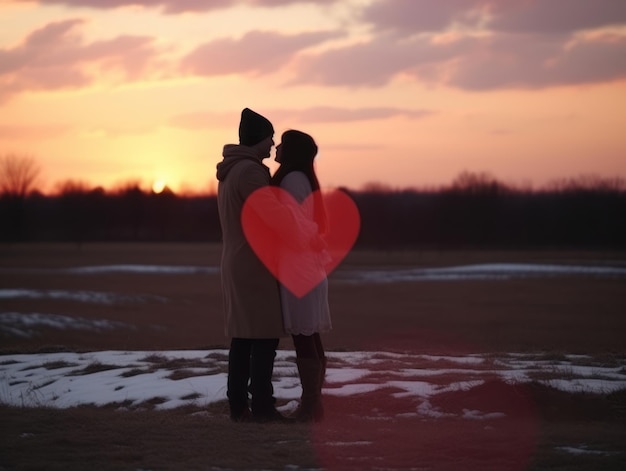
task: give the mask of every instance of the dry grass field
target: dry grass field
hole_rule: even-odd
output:
[[[377,403],[376,393],[360,401],[328,400],[329,419],[319,425],[234,425],[226,419],[224,403],[210,405],[208,416],[189,409],[120,411],[112,408],[30,409],[0,406],[0,469],[320,469],[522,469],[545,470],[622,469],[626,459],[626,394],[622,392],[604,395],[566,393],[535,384],[529,386],[524,402],[510,406],[517,412],[497,431],[482,423],[449,418],[431,422],[418,419],[365,421],[366,411],[376,410],[383,419],[403,408],[403,400]],[[437,252],[431,251],[395,252],[353,251],[330,278],[330,300],[334,330],[324,337],[327,349],[446,354],[516,352],[536,352],[543,355],[586,354],[598,361],[626,364],[626,278],[588,275],[533,276],[529,277],[408,281],[369,284],[344,282],[343,275],[353,270],[392,270],[500,263],[515,263],[568,266],[626,267],[626,253],[554,251],[526,252],[466,251]],[[0,313],[37,313],[116,323],[114,329],[80,329],[41,324],[29,327],[27,335],[15,335],[0,326],[0,363],[16,353],[67,351],[208,349],[227,346],[223,331],[219,275],[209,270],[186,274],[133,273],[126,270],[95,272],[63,271],[68,268],[113,266],[218,267],[220,246],[204,244],[129,244],[43,245],[0,246],[0,290],[45,294],[0,297]],[[96,293],[113,294],[116,302],[87,302],[74,295]],[[290,339],[282,339],[280,348],[291,349]],[[563,451],[573,444],[579,444],[578,452]],[[488,395],[496,401],[501,393],[496,389]],[[516,392],[508,390],[504,395],[515,398]]]
[[[441,353],[451,349],[468,348],[473,351],[566,351],[572,353],[618,353],[624,350],[623,332],[626,328],[626,280],[575,276],[523,278],[508,280],[475,280],[404,282],[371,284],[340,283],[338,279],[342,271],[369,268],[438,267],[493,263],[522,263],[626,266],[626,253],[580,252],[359,252],[353,251],[331,277],[330,298],[334,329],[325,339],[330,349],[371,350],[405,350]],[[129,273],[71,274],[60,272],[61,268],[112,265],[219,266],[220,247],[215,245],[143,244],[95,245],[25,245],[0,247],[0,287],[6,289],[91,291],[149,297],[142,302],[124,302],[111,305],[77,302],[65,299],[2,299],[2,311],[36,312],[112,320],[129,324],[133,329],[98,332],[67,330],[42,331],[30,338],[2,337],[2,350],[20,351],[59,347],[77,350],[110,349],[189,349],[225,346],[219,276],[211,273],[163,275]],[[289,340],[280,345],[290,349]]]

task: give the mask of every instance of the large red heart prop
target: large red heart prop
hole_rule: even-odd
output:
[[[345,192],[338,190],[326,193],[317,191],[309,195],[300,205],[287,191],[278,187],[268,186],[254,191],[246,200],[243,207],[241,219],[244,234],[252,249],[267,268],[285,287],[298,297],[302,297],[309,292],[334,270],[350,251],[356,240],[360,227],[360,215],[355,203]],[[326,213],[326,232],[320,236],[324,243],[320,244],[320,238],[316,236],[318,227],[303,215],[303,208],[310,204],[312,199],[314,204],[319,204],[320,196]],[[310,270],[312,263],[317,265],[319,269]]]

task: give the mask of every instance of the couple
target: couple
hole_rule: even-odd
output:
[[[299,203],[320,187],[312,164],[318,148],[310,135],[294,130],[285,131],[276,150],[276,161],[281,164],[273,177],[262,161],[269,156],[274,143],[274,130],[271,122],[261,115],[247,108],[242,111],[239,129],[239,145],[229,144],[224,147],[222,160],[217,166],[218,192],[218,207],[223,239],[221,271],[227,337],[231,338],[229,357],[227,394],[230,408],[230,416],[233,421],[290,421],[276,410],[272,382],[274,360],[280,337],[290,334],[293,339],[302,389],[301,403],[293,418],[298,421],[318,421],[322,419],[321,390],[327,363],[319,333],[331,329],[326,278],[305,296],[298,298],[277,281],[252,250],[243,232],[241,218],[244,202],[256,189],[273,185],[286,189]],[[256,216],[270,228],[279,220],[288,220],[300,228],[307,251],[306,257],[321,258],[324,252],[320,236],[324,229],[325,216],[321,198],[311,199],[294,210],[277,197],[269,199]]]

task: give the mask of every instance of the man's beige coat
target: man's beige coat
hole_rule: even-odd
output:
[[[247,338],[277,338],[285,335],[281,311],[279,286],[277,281],[253,252],[244,235],[241,222],[242,208],[247,197],[257,189],[269,185],[270,173],[268,169],[249,147],[237,145],[225,145],[223,153],[224,160],[217,165],[218,191],[218,205],[223,241],[223,248],[221,264],[221,275],[225,314],[225,332],[228,337]]]

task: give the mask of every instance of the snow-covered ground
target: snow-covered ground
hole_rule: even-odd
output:
[[[226,376],[227,350],[204,350],[200,351],[108,351],[85,353],[20,354],[0,356],[0,402],[17,406],[43,406],[64,408],[81,405],[114,405],[131,408],[149,404],[161,409],[173,408],[186,405],[203,406],[226,399]],[[448,416],[430,405],[433,397],[450,391],[468,391],[495,379],[511,384],[519,384],[535,381],[563,391],[598,393],[609,393],[626,388],[626,364],[613,362],[608,366],[583,355],[568,355],[553,360],[546,356],[525,354],[437,356],[418,354],[382,352],[328,352],[329,364],[324,395],[349,397],[375,392],[389,395],[389,399],[415,398],[415,409],[400,412],[404,415],[435,417]],[[282,401],[284,410],[294,408],[301,392],[293,351],[280,350],[276,358],[274,384],[276,397]],[[497,414],[471,410],[463,412],[462,417],[475,420],[495,418]]]
[[[508,280],[518,278],[568,276],[607,277],[626,277],[626,267],[538,264],[506,263],[492,263],[436,268],[413,268],[397,270],[358,270],[348,271],[338,274],[338,279],[358,283],[377,283],[421,281],[451,281],[474,280]]]
[[[341,269],[331,275],[338,280],[365,283],[381,283],[399,281],[442,281],[521,278],[528,277],[577,276],[604,277],[626,277],[626,267],[623,262],[615,261],[614,266],[602,265],[571,265],[516,263],[492,263],[433,268],[414,268],[369,270],[357,269]],[[155,275],[179,275],[200,274],[219,275],[219,266],[185,266],[124,264],[122,265],[108,265],[88,266],[56,269],[18,268],[0,268],[0,273],[14,274],[85,275],[113,274],[117,273]]]
[[[607,394],[626,389],[626,358],[605,360],[583,355],[553,355],[509,353],[438,356],[409,353],[375,352],[328,352],[329,361],[324,396],[360,401],[374,394],[376,401],[385,401],[389,410],[372,415],[371,420],[435,420],[454,418],[465,424],[506,419],[512,408],[500,408],[497,400],[492,407],[482,407],[486,401],[466,402],[472,406],[450,407],[449,394],[466,394],[469,399],[490,390],[495,381],[513,385],[539,383],[561,391],[577,393]],[[149,408],[168,409],[189,405],[196,409],[226,399],[227,350],[186,351],[109,351],[82,353],[67,352],[61,353],[0,355],[0,403],[16,406],[66,408],[83,405],[109,406],[119,409]],[[333,283],[373,284],[434,281],[442,283],[467,280],[507,280],[523,278],[577,277],[611,279],[626,279],[626,268],[622,262],[584,266],[533,264],[484,264],[437,268],[412,268],[377,270],[341,269],[331,275]],[[32,337],[52,329],[64,330],[105,331],[135,329],[135,325],[110,319],[36,312],[5,311],[0,307],[0,339],[4,336]],[[107,306],[130,304],[169,303],[169,298],[138,293],[130,295],[103,291],[39,289],[24,288],[0,289],[0,306],[3,300],[26,300],[35,299]],[[200,274],[218,276],[219,267],[210,266],[105,265],[55,269],[0,268],[0,273],[15,274],[91,276],[116,273],[158,276]],[[288,412],[296,408],[301,392],[293,351],[280,350],[276,358],[274,379],[275,393],[282,411]],[[582,444],[557,448],[564,453],[578,455],[607,455],[611,453]],[[369,441],[331,442],[327,446],[371,446]]]
[[[188,404],[203,405],[225,399],[227,351],[128,352],[58,353],[35,355],[0,355],[0,402],[16,405],[66,407],[84,404],[119,404],[132,407],[148,402],[160,408],[171,408]],[[330,360],[325,395],[350,396],[378,391],[390,391],[397,397],[415,397],[419,405],[413,413],[436,417],[437,411],[429,407],[429,398],[441,393],[478,387],[489,378],[498,378],[509,383],[540,382],[564,391],[606,393],[626,388],[626,364],[603,365],[586,356],[565,356],[556,361],[534,355],[509,354],[503,355],[472,355],[446,357],[378,352],[329,352]],[[611,266],[581,266],[526,264],[486,264],[439,268],[419,268],[379,270],[341,270],[332,275],[335,282],[368,283],[439,281],[564,276],[614,278],[626,278],[626,268],[617,262]],[[70,329],[102,331],[116,329],[134,329],[132,325],[117,321],[37,312],[4,312],[0,310],[0,335],[30,337],[42,329]],[[0,299],[47,299],[106,305],[129,303],[168,302],[168,298],[139,294],[131,296],[97,291],[75,291],[14,288],[0,290]],[[107,265],[56,269],[0,269],[4,273],[72,274],[82,276],[109,273],[149,274],[153,276],[202,273],[216,275],[218,267],[135,265]],[[280,351],[276,363],[276,396],[288,404],[301,395],[292,351]]]
[[[165,265],[121,264],[119,265],[103,265],[63,268],[53,268],[49,269],[37,268],[0,268],[0,273],[31,274],[45,274],[53,275],[57,274],[72,275],[91,275],[120,273],[141,274],[170,275],[211,274],[219,274],[219,267],[215,266],[185,266]]]

